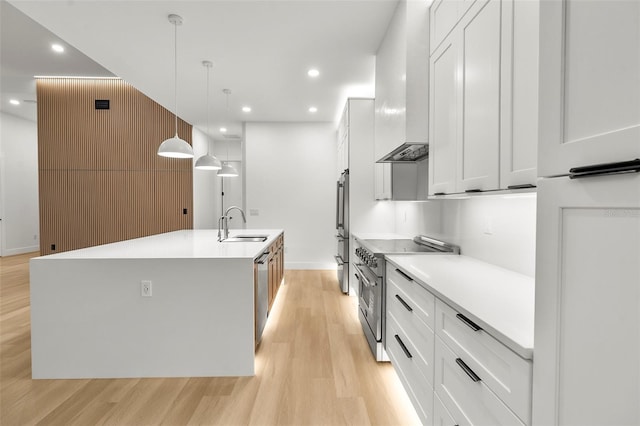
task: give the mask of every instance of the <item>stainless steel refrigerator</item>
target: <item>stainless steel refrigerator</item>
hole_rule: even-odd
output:
[[[343,293],[348,294],[349,292],[349,195],[349,172],[347,168],[341,175],[337,182],[336,195],[336,225],[337,255],[335,257],[337,265],[337,276],[340,288]]]

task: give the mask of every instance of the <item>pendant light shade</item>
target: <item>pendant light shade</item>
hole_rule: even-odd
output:
[[[176,133],[174,137],[167,139],[163,141],[158,150],[157,154],[160,156],[172,158],[193,158],[194,155],[192,147],[184,140],[179,138]]]
[[[178,136],[177,98],[177,43],[177,27],[182,24],[182,18],[174,13],[168,16],[168,21],[174,25],[174,40],[175,44],[174,49],[174,97],[175,133],[174,137],[164,140],[159,147],[157,154],[160,156],[172,158],[193,158],[194,155],[193,150],[190,144]]]
[[[226,162],[222,164],[222,168],[218,171],[217,176],[224,177],[237,177],[238,173],[236,169],[227,162]]]
[[[202,170],[220,170],[222,167],[221,163],[214,155],[207,154],[198,158],[196,162],[194,168]]]
[[[194,167],[200,170],[220,170],[222,167],[221,162],[214,156],[210,154],[209,147],[209,143],[208,138],[207,140],[207,154],[200,157],[197,160]],[[207,68],[207,138],[209,134],[209,119],[210,115],[209,94],[209,76],[212,65],[211,61],[203,61],[202,63],[205,68]]]

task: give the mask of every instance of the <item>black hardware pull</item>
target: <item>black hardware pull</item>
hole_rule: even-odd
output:
[[[588,166],[572,168],[569,171],[569,178],[573,179],[596,176],[617,174],[630,173],[636,173],[640,172],[640,159],[633,159],[635,160],[628,161],[597,164]]]
[[[444,192],[437,192],[433,194],[436,196],[446,195],[446,193]]]
[[[465,324],[475,331],[479,331],[483,329],[482,328],[469,319],[463,315],[461,314],[457,314],[456,317]]]
[[[395,270],[407,280],[409,281],[413,281],[413,279],[405,273],[399,269],[396,268]]]
[[[412,355],[408,350],[405,345],[402,341],[400,337],[397,334],[394,336],[398,343],[401,347],[403,351],[408,358],[412,358]]]
[[[413,310],[412,307],[403,300],[402,297],[397,294],[395,296],[406,309],[410,312],[414,311]]]
[[[512,190],[521,189],[536,188],[536,185],[530,184],[520,184],[518,185],[509,185],[507,188],[507,189]]]
[[[483,192],[483,190],[479,189],[468,189],[470,190],[465,190],[465,193],[476,193]]]
[[[461,358],[456,358],[456,362],[471,379],[472,381],[476,382],[481,381],[481,378],[469,367],[464,362]]]

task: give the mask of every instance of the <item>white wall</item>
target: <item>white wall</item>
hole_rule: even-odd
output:
[[[212,229],[217,228],[217,218],[221,215],[219,214],[220,192],[220,178],[216,176],[217,171],[199,170],[194,168],[193,173],[193,229]],[[209,141],[205,133],[193,126],[192,135],[192,143],[194,151],[194,163],[201,156],[207,154],[207,144]],[[211,142],[210,152],[215,155],[215,147],[213,142]]]
[[[469,256],[533,277],[535,271],[536,194],[504,194],[476,196],[465,199],[440,200],[423,203],[396,202],[396,232],[410,234],[423,234],[433,236],[461,246],[462,254]],[[406,214],[407,220],[403,221]]]
[[[0,255],[6,256],[35,251],[39,251],[39,216],[38,183],[37,132],[37,124],[5,113],[0,113],[0,218]]]
[[[246,204],[248,228],[282,228],[285,232],[285,255],[286,269],[335,269],[334,253],[336,248],[335,231],[335,209],[336,131],[334,123],[247,123],[245,130],[245,145]]]

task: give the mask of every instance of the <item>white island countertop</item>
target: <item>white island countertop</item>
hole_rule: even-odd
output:
[[[53,254],[35,258],[39,260],[52,259],[198,259],[231,259],[255,259],[265,251],[283,231],[282,229],[235,229],[229,230],[229,237],[241,235],[265,235],[269,237],[263,242],[217,242],[217,229],[199,229],[197,230],[181,230],[118,242]]]
[[[535,289],[534,278],[505,269],[467,256],[457,255],[417,255],[413,256],[387,256],[387,260],[399,267],[436,296],[475,322],[497,339],[525,359],[533,359]]]
[[[267,295],[268,262],[256,262],[283,234],[283,230],[265,229],[230,230],[229,236],[248,235],[267,235],[264,242],[219,242],[215,230],[183,230],[33,258],[30,263],[31,329],[32,377],[38,379],[249,376],[255,373],[256,312],[258,288],[263,288],[262,295]]]

